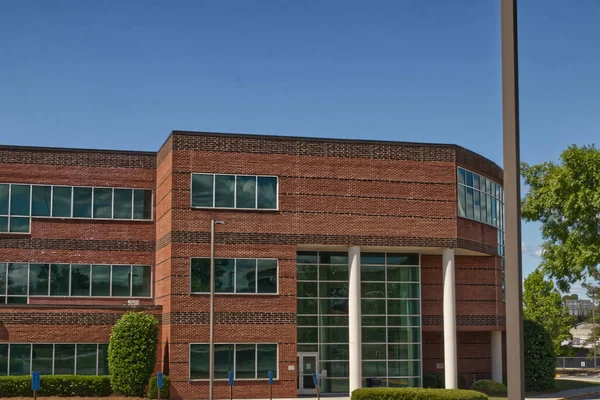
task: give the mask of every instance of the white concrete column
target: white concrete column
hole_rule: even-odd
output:
[[[348,256],[349,270],[349,337],[349,386],[350,394],[354,390],[362,387],[362,351],[361,328],[361,290],[360,267],[360,246],[353,246],[349,248]]]
[[[491,362],[492,380],[497,381],[495,382],[503,383],[503,374],[502,351],[502,331],[491,331]]]
[[[444,333],[444,359],[445,385],[446,389],[456,389],[458,384],[457,365],[457,344],[456,321],[456,307],[455,284],[455,258],[454,249],[443,249],[443,311]]]

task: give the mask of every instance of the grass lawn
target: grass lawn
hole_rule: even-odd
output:
[[[587,387],[596,386],[600,389],[600,383],[598,383],[587,381],[572,380],[560,379],[555,379],[554,389],[546,391],[538,392],[527,392],[526,395],[528,397],[532,397],[538,395],[545,394],[549,394],[567,390],[583,388]],[[490,400],[506,400],[506,397],[490,397]]]

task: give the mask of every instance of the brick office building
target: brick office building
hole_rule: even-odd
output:
[[[157,153],[2,146],[0,150],[0,375],[30,374],[31,369],[49,373],[106,374],[106,345],[112,325],[125,311],[136,309],[156,315],[161,327],[156,369],[170,375],[173,398],[207,398],[208,389],[210,221],[221,220],[226,224],[216,226],[215,327],[215,397],[228,397],[227,370],[236,371],[236,397],[267,397],[267,373],[275,371],[274,397],[292,397],[313,392],[311,372],[321,373],[322,393],[343,393],[362,385],[421,386],[425,373],[445,371],[449,386],[458,374],[468,380],[502,376],[504,315],[503,290],[503,211],[502,170],[487,159],[458,146],[430,144],[183,132],[173,132]]]

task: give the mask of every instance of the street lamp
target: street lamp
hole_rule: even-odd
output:
[[[211,244],[210,267],[210,307],[209,328],[210,332],[209,345],[209,400],[213,400],[214,388],[214,295],[215,289],[214,285],[215,273],[215,225],[220,224],[225,224],[225,222],[220,220],[213,220],[211,222]]]

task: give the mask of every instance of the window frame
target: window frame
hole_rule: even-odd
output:
[[[5,215],[1,213],[0,218],[7,218],[7,232],[0,231],[0,234],[31,235],[31,219],[60,219],[114,221],[126,221],[149,222],[154,221],[154,189],[150,188],[114,187],[104,187],[80,185],[66,185],[41,183],[0,182],[2,184],[8,185],[8,213]],[[128,219],[118,218],[114,218],[114,189],[119,189],[132,190],[132,218]],[[95,218],[93,213],[94,199],[94,189],[111,189],[112,193],[112,197],[111,218]],[[20,185],[29,186],[29,210],[28,215],[11,215],[12,189],[12,185]],[[92,189],[91,217],[73,217],[74,205],[74,188],[88,188]],[[53,216],[54,190],[55,187],[60,187],[71,188],[70,216]],[[33,199],[33,187],[50,187],[49,216],[40,216],[32,215]],[[135,190],[149,191],[151,194],[151,211],[149,219],[143,219],[135,218],[135,214],[134,210],[135,204]],[[29,228],[27,232],[11,232],[11,218],[29,218]]]
[[[244,295],[253,296],[279,296],[279,259],[275,258],[235,258],[217,257],[220,259],[234,259],[233,292],[219,292],[215,291],[214,295],[227,295],[246,296]],[[255,260],[255,293],[243,292],[237,292],[237,260]],[[276,292],[272,293],[264,293],[258,292],[258,274],[259,270],[258,265],[259,260],[276,261]],[[206,259],[210,260],[210,257],[190,257],[189,272],[190,270],[190,281],[189,286],[190,294],[195,295],[205,295],[210,294],[210,289],[205,292],[196,292],[192,291],[192,261],[195,259]],[[226,345],[231,343],[222,343]],[[210,286],[210,280],[209,282],[209,288]]]
[[[273,342],[249,343],[216,342],[213,345],[233,345],[233,360],[232,371],[234,375],[234,380],[239,381],[268,381],[269,377],[263,378],[258,378],[258,345],[275,345],[277,350],[275,363],[276,369],[273,379],[275,381],[279,381],[279,368],[280,354],[279,343]],[[236,361],[237,345],[254,345],[255,349],[254,365],[255,369],[254,370],[255,378],[236,378]],[[192,342],[188,344],[188,381],[193,382],[198,382],[209,381],[209,378],[205,379],[191,378],[191,365],[192,345],[205,345],[209,346],[209,358],[210,356],[210,344],[202,342]],[[214,381],[227,381],[229,378],[214,378]],[[214,363],[214,356],[213,361]]]
[[[100,345],[108,345],[108,343],[103,343],[95,342],[97,343],[88,342],[84,343],[72,342],[28,342],[7,342],[8,347],[7,358],[7,374],[2,376],[27,376],[25,375],[11,375],[10,373],[11,349],[12,345],[29,345],[30,349],[29,362],[29,376],[33,370],[33,346],[38,345],[52,345],[52,375],[54,375],[55,369],[55,349],[56,345],[75,345],[74,356],[74,371],[73,375],[77,375],[77,351],[78,345],[96,345],[96,371],[95,375],[78,375],[81,376],[99,376],[99,365]]]
[[[280,207],[279,194],[279,177],[274,175],[260,175],[246,174],[224,173],[214,173],[194,172],[190,174],[190,207],[193,209],[206,209],[229,210],[260,211],[279,211]],[[194,175],[198,175],[213,176],[212,187],[213,192],[212,197],[212,202],[213,206],[197,206],[193,205],[193,195],[192,184]],[[234,207],[216,207],[215,204],[216,189],[215,184],[217,175],[222,176],[234,176],[234,190],[233,194],[234,202]],[[237,180],[238,176],[243,177],[255,177],[255,207],[253,208],[237,207]],[[258,193],[259,189],[258,182],[258,177],[271,178],[276,178],[276,208],[258,208]]]
[[[487,196],[491,199],[494,199],[501,202],[503,208],[505,202],[501,199],[504,189],[499,184],[483,175],[470,170],[461,166],[457,166],[457,177],[456,181],[457,189],[457,203],[458,205],[459,197],[458,188],[463,187],[466,195],[467,189],[473,190],[473,215],[474,213],[474,195],[477,190],[480,194],[480,207],[482,203],[481,196]],[[466,182],[466,178],[464,183],[461,183],[458,178],[460,174],[461,169],[465,171],[465,175],[469,172],[475,176],[479,176],[481,182],[482,177],[486,179],[486,189],[490,184],[492,188],[491,193],[488,193],[487,189],[483,190],[479,187],[475,187],[475,185],[469,186]],[[465,201],[465,215],[460,215],[459,208],[457,205],[457,215],[459,218],[463,218],[488,225],[500,230],[502,229],[501,224],[499,221],[495,224],[493,222],[489,223],[481,218],[477,220],[474,216],[472,217],[467,216],[466,203],[466,198]],[[500,190],[500,197],[495,196],[495,189],[496,185]],[[486,199],[486,207],[487,205],[487,197]],[[480,216],[484,214],[480,214]],[[487,211],[486,216],[487,218]]]
[[[53,298],[102,299],[153,299],[153,288],[154,271],[152,265],[144,264],[96,264],[74,263],[42,263],[38,262],[26,263],[8,262],[0,262],[0,267],[4,267],[6,276],[4,288],[0,289],[0,308],[5,305],[13,307],[14,303],[8,303],[8,298],[26,298],[27,302],[22,304],[30,304],[29,300],[31,297],[40,298]],[[25,264],[27,267],[27,277],[26,294],[22,295],[8,295],[8,264]],[[29,267],[33,264],[44,264],[48,265],[48,294],[44,295],[34,295],[30,294],[30,278],[31,272]],[[52,278],[51,273],[51,265],[69,265],[69,280],[68,285],[69,291],[69,295],[51,295],[50,292]],[[110,267],[109,284],[110,291],[108,296],[92,296],[93,270],[92,265],[106,265]],[[129,266],[130,270],[129,289],[129,296],[113,296],[112,291],[112,273],[114,265],[119,266]],[[72,295],[72,269],[73,265],[88,265],[90,269],[89,278],[89,295]],[[133,296],[133,267],[142,267],[150,269],[150,292],[149,296]],[[1,301],[2,297],[5,301]]]

